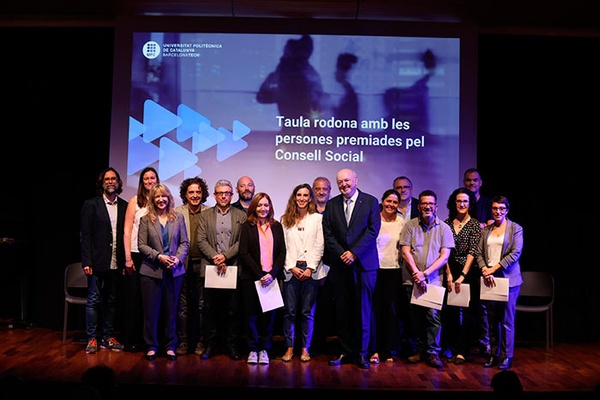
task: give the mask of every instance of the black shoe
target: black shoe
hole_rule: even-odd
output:
[[[362,369],[369,369],[370,367],[370,363],[369,359],[365,356],[359,356],[356,363],[357,366]]]
[[[152,361],[156,360],[157,356],[157,352],[153,350],[149,350],[146,354],[145,356],[146,360],[151,361]]]
[[[345,354],[341,354],[338,358],[331,360],[328,363],[328,365],[333,366],[338,366],[344,364],[350,364],[351,362],[351,360],[349,356]]]
[[[232,349],[231,351],[230,349],[230,354],[229,354],[231,359],[235,361],[238,361],[242,359],[242,357],[238,350],[236,349]]]
[[[433,354],[430,354],[427,362],[429,366],[433,367],[434,368],[441,368],[443,367],[443,363],[442,362],[437,354],[431,353]]]
[[[493,356],[490,356],[487,361],[483,364],[485,368],[490,368],[498,364],[498,360],[497,357]]]
[[[209,359],[215,354],[215,350],[214,347],[208,345],[200,357],[202,359]]]
[[[169,360],[171,361],[175,361],[177,360],[177,356],[174,350],[168,350],[166,353],[165,357]]]
[[[508,357],[505,357],[498,365],[498,369],[503,370],[510,369],[512,366],[512,358]]]

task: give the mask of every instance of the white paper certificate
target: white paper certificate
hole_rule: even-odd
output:
[[[255,285],[263,312],[265,312],[281,307],[284,305],[280,288],[279,287],[277,279],[274,279],[271,284],[265,287],[262,286],[260,280],[255,281]]]
[[[225,274],[219,275],[217,272],[217,267],[214,265],[206,265],[205,282],[205,287],[208,288],[233,289],[237,288],[237,266],[227,266]]]
[[[448,292],[447,301],[447,305],[451,306],[468,307],[470,299],[470,285],[463,283],[460,286],[460,293],[456,293],[454,286],[453,290]]]
[[[422,291],[419,285],[413,285],[413,289],[411,297],[411,304],[421,305],[422,306],[439,310],[441,310],[443,302],[446,289],[444,287],[428,284],[427,285],[427,291]]]
[[[496,284],[496,287],[489,287],[484,284],[484,279],[482,276],[480,279],[480,300],[489,300],[507,302],[509,289],[508,278],[501,278],[493,277]]]

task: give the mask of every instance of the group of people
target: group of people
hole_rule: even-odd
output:
[[[515,306],[522,282],[519,263],[523,242],[522,227],[507,218],[510,205],[506,196],[487,198],[480,194],[482,179],[474,167],[464,172],[463,187],[457,188],[447,199],[448,218],[443,221],[438,217],[438,196],[433,190],[424,190],[414,198],[412,181],[406,176],[398,176],[380,198],[359,190],[357,172],[344,167],[335,175],[339,194],[331,197],[331,183],[326,176],[295,186],[279,221],[268,193],[255,191],[254,181],[246,175],[237,180],[238,201],[232,202],[234,186],[223,178],[214,184],[215,207],[204,206],[209,195],[207,183],[201,177],[185,178],[179,188],[183,205],[177,207],[168,186],[161,184],[156,170],[150,166],[141,171],[137,193],[128,202],[119,197],[123,184],[117,171],[108,167],[97,179],[97,196],[84,202],[81,214],[81,242],[82,264],[88,279],[88,301],[86,309],[87,353],[97,353],[99,345],[118,352],[128,347],[133,351],[144,349],[146,358],[151,361],[161,354],[171,361],[192,351],[205,360],[225,350],[232,360],[242,360],[242,347],[248,348],[248,364],[269,364],[277,309],[263,310],[258,291],[281,285],[285,352],[281,359],[288,363],[298,354],[302,362],[310,362],[315,323],[324,318],[316,311],[318,302],[331,302],[339,352],[328,363],[333,366],[352,363],[363,369],[404,354],[408,363],[426,362],[435,369],[444,366],[439,355],[446,354],[450,363],[462,364],[468,361],[471,344],[478,343],[486,367],[511,368],[514,351]],[[466,307],[445,304],[440,308],[413,303],[414,298],[436,286],[458,294],[469,283],[471,300]],[[115,302],[119,277],[123,277],[125,325],[122,345],[114,336]],[[496,286],[496,278],[508,278],[508,301],[480,300],[479,285]],[[229,268],[236,273],[234,289],[206,287],[206,273],[226,274]],[[327,286],[331,293],[328,298],[318,294]]]

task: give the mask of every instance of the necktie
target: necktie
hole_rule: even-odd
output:
[[[351,199],[347,199],[345,200],[346,204],[345,216],[346,220],[348,226],[349,224],[349,223],[351,215],[351,210],[350,206],[352,202],[352,200]]]

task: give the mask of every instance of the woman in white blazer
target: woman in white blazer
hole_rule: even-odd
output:
[[[329,267],[323,264],[324,241],[322,223],[322,215],[317,212],[315,199],[312,187],[306,182],[295,187],[288,201],[285,212],[281,220],[283,226],[286,246],[286,258],[284,268],[283,296],[284,306],[283,329],[287,351],[281,359],[286,362],[292,360],[294,353],[294,345],[296,316],[298,309],[301,314],[301,328],[298,336],[301,348],[301,361],[306,362],[311,360],[309,351],[314,329],[314,315],[320,280],[326,277]]]

